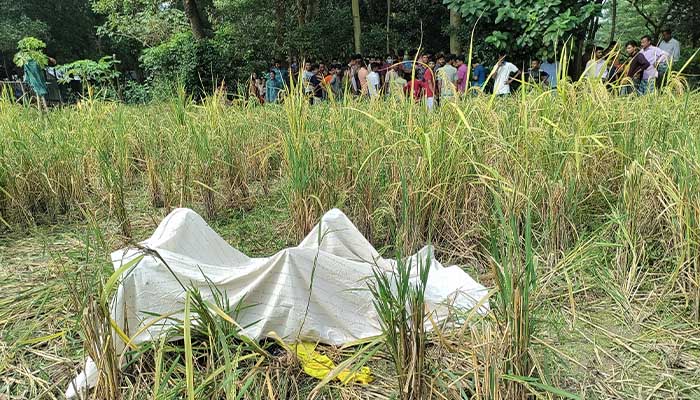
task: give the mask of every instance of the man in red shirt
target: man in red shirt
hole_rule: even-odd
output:
[[[405,84],[403,89],[404,93],[407,97],[413,96],[414,101],[419,102],[422,97],[424,87],[423,86],[423,82],[417,78],[414,78]]]
[[[431,59],[430,54],[424,53],[421,58],[422,67],[426,69],[423,74],[422,80],[424,95],[426,99],[426,105],[428,110],[432,110],[434,106],[435,80],[434,73],[428,65]]]

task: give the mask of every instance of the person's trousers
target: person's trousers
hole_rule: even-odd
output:
[[[668,83],[667,81],[669,77],[668,73],[669,67],[667,63],[662,63],[657,66],[658,73],[659,75],[657,81],[656,79],[656,84],[657,88],[660,88],[662,84],[663,85]]]
[[[655,90],[655,83],[656,79],[654,78],[650,78],[652,79],[642,79],[638,87],[638,93],[642,95],[649,94],[653,93]]]

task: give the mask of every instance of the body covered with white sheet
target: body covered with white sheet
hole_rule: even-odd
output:
[[[130,337],[133,345],[156,339],[181,318],[187,288],[197,288],[208,301],[212,299],[212,286],[228,297],[229,304],[242,306],[235,321],[244,328],[242,334],[256,340],[264,338],[273,332],[288,342],[307,341],[339,345],[382,334],[368,285],[376,267],[390,274],[396,268],[396,261],[383,258],[341,211],[334,209],[324,215],[321,221],[297,247],[287,248],[268,258],[251,258],[231,246],[210,228],[198,214],[188,209],[176,209],[163,220],[151,237],[140,244],[152,253],[129,247],[111,254],[115,270],[143,256],[135,265],[125,271],[112,304],[112,316],[119,327]],[[425,293],[428,308],[436,313],[434,321],[446,315],[446,306],[469,309],[478,304],[488,292],[459,267],[444,267],[432,257],[432,248],[428,246],[405,261],[413,267],[412,278],[417,281],[418,263],[431,262]],[[95,364],[88,360],[84,372],[76,378],[67,391],[67,397],[74,397],[78,391],[94,385],[97,375]],[[172,315],[170,319],[151,324],[157,315]],[[124,343],[114,334],[117,352],[123,351]],[[478,311],[487,312],[488,304],[485,300]]]

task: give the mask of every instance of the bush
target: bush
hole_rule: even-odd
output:
[[[207,91],[216,86],[219,81],[231,77],[230,71],[226,69],[226,56],[215,40],[195,40],[190,32],[184,32],[173,35],[171,39],[158,46],[144,50],[140,60],[141,64],[148,76],[148,81],[151,85],[158,81],[173,82],[178,82],[183,84],[188,92],[201,96]]]
[[[151,100],[151,94],[149,86],[144,84],[139,83],[135,81],[127,81],[124,85],[122,91],[123,101],[128,104],[148,104]]]

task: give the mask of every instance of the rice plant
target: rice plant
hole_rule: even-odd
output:
[[[391,346],[367,362],[380,370],[378,382],[384,393],[440,393],[449,398],[512,398],[539,394],[555,397],[552,387],[596,398],[697,398],[698,321],[700,314],[699,209],[698,187],[700,120],[698,93],[687,91],[680,74],[672,74],[670,89],[647,96],[618,97],[616,90],[588,81],[572,82],[562,79],[556,93],[529,88],[508,99],[476,94],[445,103],[429,114],[421,104],[395,99],[371,103],[349,97],[312,107],[295,86],[283,105],[224,104],[216,96],[196,104],[183,90],[169,102],[136,107],[87,99],[78,106],[44,113],[0,99],[0,271],[8,299],[1,299],[0,394],[29,399],[59,392],[47,383],[66,384],[79,360],[81,313],[60,303],[55,260],[86,244],[71,235],[88,229],[100,231],[104,255],[123,246],[127,236],[142,240],[169,209],[189,206],[204,215],[231,243],[266,255],[297,242],[329,208],[340,207],[384,254],[410,254],[429,240],[435,247],[435,258],[463,266],[493,289],[491,317],[421,335],[417,307],[404,307],[396,297],[417,298],[418,291],[394,292],[392,280],[383,283],[387,332],[396,332]],[[283,356],[257,356],[248,343],[239,342],[225,318],[206,320],[195,293],[190,296],[192,363],[188,373],[183,342],[164,341],[143,349],[145,357],[130,366],[148,372],[148,377],[128,372],[112,379],[126,399],[145,386],[157,397],[217,396],[231,398],[270,398],[268,386],[302,396],[316,385]],[[104,264],[82,260],[60,266],[94,275]],[[404,357],[421,340],[426,344],[422,368]],[[326,386],[323,395],[353,397],[361,389]],[[105,318],[94,305],[84,323],[96,328]],[[73,322],[71,329],[31,314],[32,310]],[[85,300],[98,289],[76,289]],[[339,358],[352,350],[328,349]],[[67,368],[54,368],[56,357]],[[402,376],[401,388],[391,377]]]

